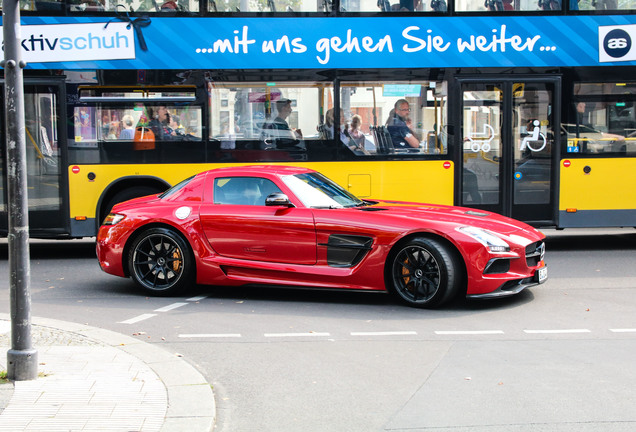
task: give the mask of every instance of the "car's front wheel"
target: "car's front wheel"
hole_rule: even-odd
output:
[[[391,291],[401,300],[411,306],[425,308],[437,307],[448,301],[457,295],[461,281],[461,265],[453,250],[448,246],[437,240],[423,237],[413,239],[407,243],[400,246],[391,256],[387,270],[387,283]]]
[[[155,295],[172,295],[187,288],[193,282],[195,275],[195,266],[193,254],[188,244],[176,233],[172,230],[164,228],[152,228],[141,233],[133,242],[128,255],[128,266],[131,277],[139,286]]]

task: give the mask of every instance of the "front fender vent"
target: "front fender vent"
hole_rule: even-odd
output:
[[[364,236],[334,234],[330,236],[327,244],[319,244],[319,246],[327,246],[327,257],[328,265],[335,267],[352,267],[358,264],[371,249],[373,242],[372,238]]]

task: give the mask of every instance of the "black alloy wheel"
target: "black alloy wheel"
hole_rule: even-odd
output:
[[[140,234],[135,240],[129,252],[128,262],[130,275],[135,282],[144,289],[156,295],[170,295],[183,290],[191,284],[194,278],[194,259],[190,248],[180,236],[172,230],[164,228],[152,228]]]
[[[436,240],[428,238],[415,238],[399,248],[390,261],[390,278],[387,278],[391,288],[400,300],[411,306],[423,308],[430,308],[439,306],[451,299],[457,294],[460,276],[460,267],[454,254],[448,246]]]

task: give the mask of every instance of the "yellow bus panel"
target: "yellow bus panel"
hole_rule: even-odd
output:
[[[559,211],[604,210],[636,209],[636,158],[589,158],[587,159],[570,159],[562,160],[560,164],[560,192]]]
[[[423,161],[320,162],[306,163],[294,163],[295,166],[304,166],[321,172],[361,198],[389,199],[453,205],[454,171],[454,164],[447,160],[437,160]],[[80,217],[95,218],[98,204],[101,196],[108,187],[122,178],[149,177],[161,179],[168,184],[173,185],[193,174],[210,169],[226,166],[249,165],[249,164],[173,164],[77,165],[69,166],[69,184],[70,218]]]

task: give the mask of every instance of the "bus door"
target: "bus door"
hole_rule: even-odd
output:
[[[523,80],[516,78],[504,79],[498,78],[492,81],[460,79],[461,97],[461,167],[459,171],[461,190],[456,195],[456,199],[461,205],[495,212],[524,221],[545,224],[556,220],[554,178],[557,145],[559,125],[560,78],[548,77],[544,79],[534,77]]]
[[[41,237],[58,236],[68,232],[68,217],[63,204],[65,196],[60,146],[66,134],[61,119],[66,118],[62,108],[64,100],[63,86],[57,82],[33,80],[24,78],[25,133],[26,151],[27,188],[30,233]],[[2,151],[0,155],[0,166],[3,172],[0,182],[1,191],[0,198],[0,231],[6,234],[8,230],[8,212],[6,179],[6,130],[4,126],[5,118],[2,111],[2,126],[1,133]]]

